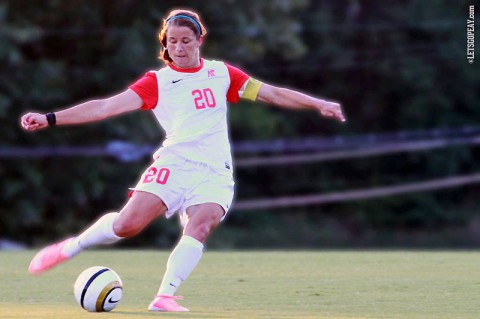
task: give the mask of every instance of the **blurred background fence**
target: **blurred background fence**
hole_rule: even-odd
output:
[[[476,247],[480,244],[479,181],[478,146],[480,139],[479,114],[480,74],[477,61],[469,65],[466,56],[466,21],[471,3],[467,1],[326,1],[303,0],[239,1],[29,1],[18,0],[0,2],[0,178],[0,238],[8,238],[29,245],[38,245],[80,230],[104,212],[119,209],[126,200],[126,193],[149,163],[151,152],[160,145],[163,135],[150,114],[141,112],[86,126],[56,128],[32,134],[23,132],[18,125],[20,115],[28,110],[51,111],[88,99],[106,96],[122,90],[148,70],[159,68],[157,34],[162,16],[174,7],[185,6],[198,10],[205,19],[209,33],[201,52],[205,57],[223,60],[238,66],[263,81],[294,88],[341,102],[348,117],[346,125],[329,121],[309,112],[291,112],[256,103],[243,102],[231,106],[229,116],[236,167],[237,192],[235,205],[225,224],[216,231],[209,244],[213,248],[418,247]],[[158,221],[137,238],[127,241],[122,245],[170,247],[179,230],[176,221]]]

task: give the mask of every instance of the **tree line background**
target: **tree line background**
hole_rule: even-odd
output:
[[[480,83],[479,60],[470,65],[466,58],[466,24],[469,2],[441,0],[366,1],[354,0],[330,1],[301,0],[137,1],[130,0],[100,1],[13,0],[0,2],[0,179],[0,238],[8,238],[30,245],[39,245],[77,232],[107,211],[117,211],[126,202],[128,190],[151,161],[148,155],[132,161],[122,161],[112,156],[53,156],[53,150],[42,156],[12,155],[12,150],[75,146],[95,147],[118,141],[141,145],[160,146],[163,135],[152,115],[147,112],[136,112],[104,122],[81,126],[54,128],[32,134],[21,131],[19,117],[27,111],[53,111],[88,99],[105,97],[121,91],[149,70],[161,68],[157,35],[163,16],[172,8],[187,7],[200,11],[209,32],[202,48],[202,56],[230,62],[261,80],[341,102],[348,119],[346,125],[330,121],[309,112],[295,112],[247,102],[231,105],[229,111],[231,138],[234,143],[281,140],[292,141],[315,137],[337,139],[402,132],[442,131],[459,128],[476,128],[480,114]],[[363,247],[404,246],[431,247],[476,247],[480,242],[479,186],[472,185],[449,189],[322,205],[310,205],[272,209],[234,210],[210,240],[210,247],[220,248],[285,247]],[[336,161],[236,168],[237,200],[325,193],[390,185],[475,173],[479,170],[478,147],[459,144],[452,147],[372,157],[340,159]],[[170,247],[180,231],[175,220],[156,222],[141,235],[122,244],[162,247]],[[263,155],[260,150],[245,154],[235,152],[235,157]],[[289,147],[272,155],[289,155]]]

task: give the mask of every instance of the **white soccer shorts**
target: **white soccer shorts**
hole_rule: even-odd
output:
[[[151,166],[146,169],[133,191],[142,191],[154,194],[163,200],[168,209],[165,217],[169,218],[178,211],[182,225],[188,218],[186,215],[186,209],[191,206],[206,203],[216,203],[223,207],[225,213],[222,219],[223,220],[228,212],[232,202],[234,194],[234,186],[233,175],[230,168],[225,168],[225,172],[219,172],[213,169],[208,164],[191,161],[176,155],[170,152],[162,152],[161,156],[156,159]]]

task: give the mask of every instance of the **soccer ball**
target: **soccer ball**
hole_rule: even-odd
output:
[[[115,271],[107,267],[99,266],[94,266],[83,271],[78,277],[74,285],[74,293],[77,303],[86,310],[92,312],[108,312],[115,308],[121,300],[123,292],[123,284],[121,279]]]

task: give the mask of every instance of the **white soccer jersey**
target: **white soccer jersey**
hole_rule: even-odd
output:
[[[232,163],[227,121],[227,102],[237,102],[244,92],[249,76],[243,72],[220,61],[211,61],[202,59],[200,67],[193,69],[178,69],[171,65],[156,71],[149,72],[145,76],[130,87],[140,96],[145,103],[143,108],[152,110],[166,134],[162,147],[155,153],[154,157],[161,156],[163,151],[168,150],[189,160],[206,163],[213,168],[223,170],[232,168]]]

